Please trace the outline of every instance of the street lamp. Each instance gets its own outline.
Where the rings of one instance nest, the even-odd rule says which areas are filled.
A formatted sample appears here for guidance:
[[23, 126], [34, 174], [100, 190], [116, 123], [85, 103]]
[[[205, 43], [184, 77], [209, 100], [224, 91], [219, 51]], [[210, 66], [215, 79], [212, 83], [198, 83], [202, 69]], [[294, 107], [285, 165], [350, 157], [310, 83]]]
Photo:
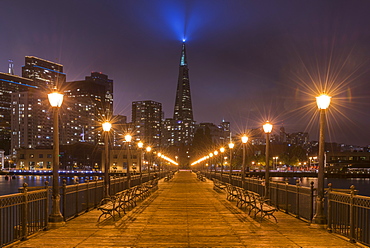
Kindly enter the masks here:
[[217, 168], [217, 160], [216, 156], [218, 155], [218, 151], [216, 149], [213, 153], [215, 157], [214, 156], [213, 162], [214, 160], [214, 170], [215, 176], [216, 178]]
[[325, 134], [326, 114], [326, 110], [330, 104], [331, 97], [325, 94], [323, 94], [316, 98], [317, 105], [320, 112], [319, 141], [319, 147], [318, 166], [319, 164], [318, 173], [318, 184], [316, 204], [316, 213], [312, 220], [316, 224], [326, 224], [326, 217], [324, 214], [324, 171], [325, 167], [324, 163], [325, 149]]
[[230, 157], [229, 162], [230, 166], [229, 171], [229, 182], [231, 185], [232, 173], [232, 150], [234, 147], [234, 142], [233, 144], [230, 140], [230, 143], [228, 145], [230, 153]]
[[149, 146], [147, 147], [146, 148], [147, 157], [148, 163], [148, 168], [147, 166], [148, 174], [148, 180], [151, 180], [150, 175], [151, 165], [152, 167], [151, 155], [150, 153], [152, 148]]
[[127, 188], [130, 188], [131, 184], [131, 176], [130, 171], [131, 159], [130, 146], [129, 142], [130, 143], [132, 139], [132, 136], [130, 134], [126, 134], [128, 135], [125, 135], [125, 139], [127, 147], [127, 174], [126, 172], [127, 176]]
[[161, 162], [162, 155], [163, 154], [159, 152], [158, 154], [157, 152], [158, 160], [158, 167], [159, 177], [160, 179], [161, 172], [161, 168], [162, 160]]
[[140, 178], [140, 184], [142, 184], [142, 164], [143, 158], [142, 160], [143, 154], [143, 144], [144, 146], [143, 142], [139, 141], [138, 146], [140, 152], [139, 155], [140, 155], [138, 161], [139, 170]]
[[263, 129], [266, 134], [266, 149], [265, 154], [266, 158], [265, 177], [265, 199], [269, 199], [270, 192], [269, 191], [270, 178], [269, 177], [269, 151], [270, 141], [269, 134], [271, 133], [273, 125], [268, 122], [268, 121], [263, 125]]
[[212, 164], [213, 160], [212, 162], [213, 158], [212, 160], [213, 155], [212, 151], [210, 154], [209, 152], [209, 159], [210, 157], [209, 163], [209, 167], [208, 165], [209, 171], [209, 180], [211, 178], [212, 170]]
[[221, 156], [221, 180], [223, 180], [223, 174], [224, 160], [224, 156], [221, 154], [225, 152], [225, 148], [223, 147], [220, 148]]
[[248, 141], [248, 137], [244, 134], [241, 139], [243, 146], [243, 154], [242, 171], [242, 187], [244, 190], [245, 179], [245, 175], [246, 159], [246, 145]]
[[107, 200], [109, 197], [110, 180], [109, 175], [109, 151], [108, 138], [110, 130], [112, 126], [113, 125], [109, 122], [107, 121], [103, 123], [102, 122], [102, 127], [104, 132], [105, 132], [104, 138], [105, 152], [105, 158], [104, 177], [104, 190], [105, 188], [104, 195], [104, 196]]
[[52, 197], [52, 212], [49, 218], [49, 222], [54, 223], [63, 223], [63, 217], [60, 211], [60, 205], [59, 182], [59, 172], [58, 174], [59, 166], [59, 127], [58, 118], [59, 108], [61, 107], [63, 100], [63, 94], [56, 92], [54, 92], [47, 95], [51, 106], [53, 110], [53, 174]]

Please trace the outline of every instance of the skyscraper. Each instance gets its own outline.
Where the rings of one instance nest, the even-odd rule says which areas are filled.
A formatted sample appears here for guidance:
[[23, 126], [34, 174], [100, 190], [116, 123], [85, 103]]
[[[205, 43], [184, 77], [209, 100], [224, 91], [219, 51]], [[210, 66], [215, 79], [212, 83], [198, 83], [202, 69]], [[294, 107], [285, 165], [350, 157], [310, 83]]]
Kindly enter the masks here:
[[11, 134], [11, 121], [12, 107], [11, 94], [15, 92], [26, 91], [31, 88], [38, 88], [32, 85], [32, 80], [25, 78], [6, 73], [0, 73], [0, 149], [5, 150], [5, 154], [9, 154], [10, 150]]
[[109, 79], [107, 75], [99, 72], [92, 72], [90, 76], [86, 76], [85, 80], [68, 82], [67, 86], [64, 91], [65, 97], [64, 107], [68, 110], [61, 113], [63, 122], [61, 124], [61, 144], [63, 145], [72, 144], [78, 142], [86, 142], [94, 144], [98, 143], [101, 137], [101, 123], [106, 120], [110, 120], [113, 116], [113, 80]]
[[179, 73], [177, 87], [175, 103], [173, 119], [174, 143], [175, 146], [184, 145], [186, 146], [191, 145], [194, 134], [194, 125], [192, 105], [190, 89], [188, 66], [186, 52], [185, 42], [183, 42], [180, 60]]
[[177, 147], [177, 151], [180, 161], [183, 165], [188, 163], [189, 155], [189, 147], [191, 146], [194, 134], [195, 123], [193, 119], [193, 113], [190, 89], [189, 76], [189, 72], [186, 53], [186, 49], [185, 42], [183, 42], [181, 54], [180, 59], [179, 71], [176, 95], [174, 111], [173, 118], [165, 120], [165, 126], [164, 130], [165, 136], [165, 141], [167, 145], [173, 146]]
[[159, 147], [161, 143], [162, 127], [162, 104], [158, 102], [152, 101], [136, 101], [132, 103], [132, 122], [135, 127], [135, 133], [134, 138], [142, 141], [146, 144], [148, 144], [153, 147]]
[[25, 64], [22, 68], [22, 77], [28, 78], [33, 80], [33, 85], [37, 86], [42, 90], [46, 91], [46, 94], [50, 92], [55, 87], [59, 90], [64, 86], [66, 79], [66, 75], [63, 71], [63, 65], [53, 62], [36, 57], [32, 56], [25, 56]]

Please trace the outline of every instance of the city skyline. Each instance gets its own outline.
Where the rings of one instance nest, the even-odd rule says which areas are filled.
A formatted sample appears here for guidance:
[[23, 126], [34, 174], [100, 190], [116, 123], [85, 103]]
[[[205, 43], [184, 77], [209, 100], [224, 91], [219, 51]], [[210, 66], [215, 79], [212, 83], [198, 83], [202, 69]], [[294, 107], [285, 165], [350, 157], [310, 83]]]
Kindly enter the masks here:
[[[266, 1], [257, 3], [252, 1], [225, 3], [221, 1], [160, 1], [149, 3], [142, 1], [110, 2], [90, 1], [68, 2], [52, 9], [46, 1], [20, 2], [4, 1], [0, 17], [1, 23], [9, 23], [0, 28], [7, 36], [0, 43], [4, 50], [0, 62], [0, 72], [7, 72], [8, 58], [14, 61], [15, 74], [19, 75], [25, 56], [34, 56], [63, 64], [68, 82], [82, 79], [92, 71], [100, 71], [114, 80], [114, 113], [131, 117], [131, 104], [135, 101], [153, 100], [163, 104], [164, 117], [171, 117], [175, 99], [179, 51], [184, 37], [186, 41], [194, 116], [196, 123], [206, 122], [219, 123], [224, 119], [231, 122], [233, 133], [260, 126], [268, 118], [275, 126], [275, 132], [283, 124], [289, 133], [304, 131], [310, 132], [311, 140], [317, 137], [318, 121], [315, 97], [321, 90], [326, 78], [329, 94], [335, 89], [329, 114], [329, 126], [327, 141], [358, 145], [370, 145], [370, 135], [365, 129], [370, 123], [369, 80], [370, 31], [366, 29], [370, 21], [366, 11], [370, 4], [364, 1], [349, 1], [297, 3], [293, 1]], [[28, 14], [30, 9], [34, 12], [31, 18]]]

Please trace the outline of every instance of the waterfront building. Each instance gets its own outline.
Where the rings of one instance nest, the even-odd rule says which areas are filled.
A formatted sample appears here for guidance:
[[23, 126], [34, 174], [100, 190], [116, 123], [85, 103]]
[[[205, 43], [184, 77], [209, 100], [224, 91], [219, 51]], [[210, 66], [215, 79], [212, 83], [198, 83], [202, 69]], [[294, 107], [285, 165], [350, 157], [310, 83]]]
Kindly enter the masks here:
[[2, 149], [6, 152], [4, 153], [9, 155], [11, 147], [11, 117], [12, 109], [11, 105], [12, 103], [11, 98], [11, 94], [15, 92], [26, 91], [31, 88], [37, 88], [33, 84], [32, 80], [14, 75], [6, 73], [0, 73], [0, 149]]
[[158, 102], [152, 101], [136, 101], [132, 103], [132, 122], [135, 127], [134, 140], [140, 140], [146, 144], [150, 145], [152, 148], [161, 146], [162, 128], [162, 118], [163, 120], [162, 104]]
[[[94, 170], [102, 170], [101, 162], [102, 156], [102, 149], [98, 148], [94, 145], [86, 143], [76, 143], [72, 145], [60, 145], [60, 164], [59, 169], [72, 171], [73, 170], [91, 171]], [[15, 166], [17, 169], [28, 170], [52, 170], [53, 154], [53, 149], [50, 147], [42, 147], [34, 149], [29, 149], [25, 148], [17, 149], [15, 161]]]
[[52, 159], [53, 149], [51, 148], [34, 149], [20, 148], [22, 149], [17, 149], [16, 155], [17, 154], [15, 161], [16, 169], [27, 170], [43, 170], [48, 171], [52, 170], [52, 166], [53, 158]]

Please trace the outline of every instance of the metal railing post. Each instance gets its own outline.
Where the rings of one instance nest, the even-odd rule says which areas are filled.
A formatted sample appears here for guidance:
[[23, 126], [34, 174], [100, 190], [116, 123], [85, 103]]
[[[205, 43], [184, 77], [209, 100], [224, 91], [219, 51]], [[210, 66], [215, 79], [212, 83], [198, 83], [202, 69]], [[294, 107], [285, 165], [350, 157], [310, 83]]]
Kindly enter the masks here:
[[88, 212], [89, 210], [89, 203], [90, 205], [89, 199], [90, 201], [89, 192], [89, 181], [87, 178], [86, 183], [87, 183], [86, 192], [86, 208], [85, 212]]
[[354, 185], [351, 185], [350, 190], [351, 190], [350, 201], [350, 241], [351, 243], [355, 243], [356, 242], [355, 239], [355, 221], [354, 216], [355, 218], [354, 205], [355, 187]]
[[79, 195], [78, 191], [79, 193], [78, 187], [79, 189], [79, 183], [77, 180], [76, 184], [75, 195], [75, 217], [79, 216], [78, 215], [78, 201]]
[[67, 205], [66, 200], [67, 202], [66, 197], [66, 181], [65, 178], [62, 182], [62, 192], [63, 206], [62, 205], [63, 212], [63, 216], [65, 222], [66, 220], [66, 207]]
[[28, 185], [29, 184], [25, 183], [23, 185], [23, 200], [24, 202], [22, 210], [22, 218], [21, 233], [22, 237], [21, 238], [22, 241], [27, 240], [28, 232], [28, 207], [29, 209], [28, 202], [28, 191], [27, 187]]
[[279, 196], [278, 198], [279, 194], [279, 183], [276, 183], [276, 188], [275, 201], [275, 205], [278, 210], [279, 208]]
[[300, 213], [299, 208], [300, 210], [299, 203], [299, 198], [300, 190], [299, 192], [300, 186], [300, 184], [298, 178], [296, 181], [296, 215], [298, 216], [296, 216], [299, 220], [300, 216]]
[[49, 189], [49, 185], [48, 187], [49, 182], [47, 181], [45, 181], [45, 183], [46, 197], [45, 204], [44, 209], [45, 207], [44, 215], [44, 219], [45, 223], [44, 224], [44, 229], [42, 230], [48, 230], [48, 224], [49, 208], [49, 196], [50, 198]]
[[285, 190], [286, 200], [285, 198], [286, 202], [286, 207], [285, 211], [286, 213], [290, 212], [288, 210], [289, 206], [287, 205], [289, 205], [288, 198], [288, 179], [286, 179], [285, 182]]
[[328, 224], [327, 228], [328, 232], [332, 232], [332, 203], [331, 199], [332, 187], [332, 183], [329, 183], [328, 186], [327, 200], [328, 204], [327, 214], [328, 218]]
[[312, 223], [313, 216], [314, 200], [314, 183], [313, 181], [309, 184], [311, 184], [310, 189], [310, 222]]
[[94, 202], [94, 208], [96, 208], [98, 204], [97, 201], [98, 195], [97, 197], [98, 191], [98, 184], [97, 186], [98, 182], [98, 178], [96, 176], [95, 179], [95, 187]]

